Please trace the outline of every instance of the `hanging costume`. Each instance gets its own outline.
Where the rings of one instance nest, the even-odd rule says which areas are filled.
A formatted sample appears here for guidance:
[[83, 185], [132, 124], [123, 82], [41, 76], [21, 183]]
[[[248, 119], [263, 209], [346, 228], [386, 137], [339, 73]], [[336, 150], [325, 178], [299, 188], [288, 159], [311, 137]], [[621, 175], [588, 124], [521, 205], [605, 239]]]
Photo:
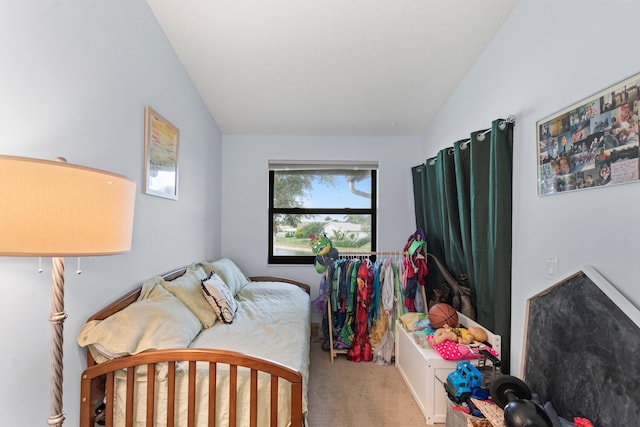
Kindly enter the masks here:
[[323, 345], [323, 349], [328, 350], [330, 346], [328, 335], [329, 331], [327, 313], [327, 304], [328, 300], [331, 296], [327, 289], [331, 289], [331, 278], [333, 274], [335, 266], [335, 262], [338, 258], [339, 254], [337, 249], [333, 246], [331, 241], [326, 235], [316, 236], [312, 233], [309, 237], [311, 238], [310, 245], [316, 257], [314, 261], [314, 266], [317, 272], [324, 275], [324, 282], [322, 282], [319, 295], [317, 299], [312, 302], [315, 307], [321, 306], [323, 311], [322, 327], [325, 338]]
[[384, 266], [381, 270], [381, 274], [383, 277], [381, 281], [381, 307], [382, 311], [380, 320], [386, 323], [386, 328], [380, 342], [375, 346], [373, 360], [376, 364], [381, 364], [386, 366], [390, 364], [395, 344], [393, 332], [393, 318], [394, 320], [393, 309], [395, 304], [394, 291], [394, 270], [391, 261], [387, 260]]
[[[395, 262], [390, 259], [373, 263], [368, 259], [355, 258], [339, 259], [326, 266], [320, 292], [326, 302], [323, 318], [323, 330], [325, 337], [323, 348], [327, 350], [347, 350], [347, 359], [353, 361], [368, 361], [375, 360], [378, 364], [388, 365], [393, 355], [394, 343], [393, 337], [395, 310], [403, 305], [397, 303], [402, 297], [400, 293], [402, 273], [404, 269], [401, 262]], [[329, 302], [331, 307], [331, 316], [327, 315]], [[330, 338], [333, 342], [333, 349], [330, 348]]]
[[356, 312], [355, 321], [356, 330], [353, 344], [347, 354], [348, 360], [356, 362], [365, 361], [371, 361], [373, 356], [370, 342], [369, 341], [369, 333], [368, 322], [371, 297], [373, 290], [373, 275], [372, 271], [369, 267], [368, 261], [362, 261], [358, 267], [356, 272], [357, 276]]
[[357, 291], [357, 279], [359, 267], [361, 263], [359, 260], [348, 260], [347, 264], [344, 287], [345, 291], [343, 299], [341, 303], [338, 317], [344, 319], [344, 323], [341, 327], [337, 340], [337, 348], [346, 349], [352, 346], [355, 336], [354, 330], [356, 315]]
[[[428, 271], [426, 261], [426, 245], [424, 233], [421, 229], [417, 229], [416, 232], [409, 237], [403, 251], [404, 255], [404, 265], [405, 269], [403, 279], [404, 301], [404, 305], [409, 312], [417, 312], [415, 300], [418, 290], [418, 284], [424, 288]], [[421, 308], [426, 311], [426, 306]], [[421, 294], [423, 289], [419, 289]]]

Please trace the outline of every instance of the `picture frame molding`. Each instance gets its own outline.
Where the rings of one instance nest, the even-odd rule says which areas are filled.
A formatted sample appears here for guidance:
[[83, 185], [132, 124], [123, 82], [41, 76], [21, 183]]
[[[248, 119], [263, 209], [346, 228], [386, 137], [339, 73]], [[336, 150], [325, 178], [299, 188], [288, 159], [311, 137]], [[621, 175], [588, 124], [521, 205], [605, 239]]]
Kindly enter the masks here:
[[144, 158], [144, 190], [146, 194], [178, 201], [179, 151], [180, 130], [163, 116], [150, 106], [145, 106]]

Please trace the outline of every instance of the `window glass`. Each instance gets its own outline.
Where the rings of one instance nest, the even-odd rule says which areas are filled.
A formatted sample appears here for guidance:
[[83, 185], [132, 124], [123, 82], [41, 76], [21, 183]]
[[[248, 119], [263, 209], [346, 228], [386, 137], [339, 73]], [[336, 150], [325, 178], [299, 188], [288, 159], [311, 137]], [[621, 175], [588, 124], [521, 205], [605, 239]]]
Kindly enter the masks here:
[[296, 207], [307, 208], [371, 208], [371, 171], [327, 170], [306, 170], [302, 171], [276, 171], [274, 185], [274, 208], [292, 208]]
[[269, 222], [270, 226], [269, 263], [312, 263], [315, 256], [310, 245], [310, 235], [326, 235], [339, 251], [368, 251], [375, 250], [376, 233], [375, 227], [376, 185], [376, 170], [369, 170], [341, 168], [331, 169], [294, 169], [288, 168], [284, 170], [271, 170], [269, 175], [270, 195]]

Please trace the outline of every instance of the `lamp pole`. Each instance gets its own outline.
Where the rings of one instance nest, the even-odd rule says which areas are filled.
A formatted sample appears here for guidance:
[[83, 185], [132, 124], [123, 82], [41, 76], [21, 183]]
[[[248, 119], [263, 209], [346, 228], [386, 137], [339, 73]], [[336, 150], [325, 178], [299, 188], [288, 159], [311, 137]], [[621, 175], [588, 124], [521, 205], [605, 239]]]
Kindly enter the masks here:
[[57, 427], [61, 427], [64, 421], [65, 417], [62, 411], [63, 405], [63, 325], [67, 316], [64, 310], [64, 258], [60, 257], [52, 257], [52, 309], [49, 321], [51, 324], [51, 338], [50, 381], [51, 385], [50, 390], [50, 415], [48, 419], [48, 425]]

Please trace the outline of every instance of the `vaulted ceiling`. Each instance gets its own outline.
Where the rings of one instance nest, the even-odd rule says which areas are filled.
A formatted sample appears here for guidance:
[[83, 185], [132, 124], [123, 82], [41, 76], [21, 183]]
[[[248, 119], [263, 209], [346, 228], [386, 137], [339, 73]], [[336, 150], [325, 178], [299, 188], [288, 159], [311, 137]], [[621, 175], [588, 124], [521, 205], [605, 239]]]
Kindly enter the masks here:
[[146, 0], [223, 134], [290, 135], [419, 135], [472, 66], [517, 4], [516, 0], [168, 0]]

